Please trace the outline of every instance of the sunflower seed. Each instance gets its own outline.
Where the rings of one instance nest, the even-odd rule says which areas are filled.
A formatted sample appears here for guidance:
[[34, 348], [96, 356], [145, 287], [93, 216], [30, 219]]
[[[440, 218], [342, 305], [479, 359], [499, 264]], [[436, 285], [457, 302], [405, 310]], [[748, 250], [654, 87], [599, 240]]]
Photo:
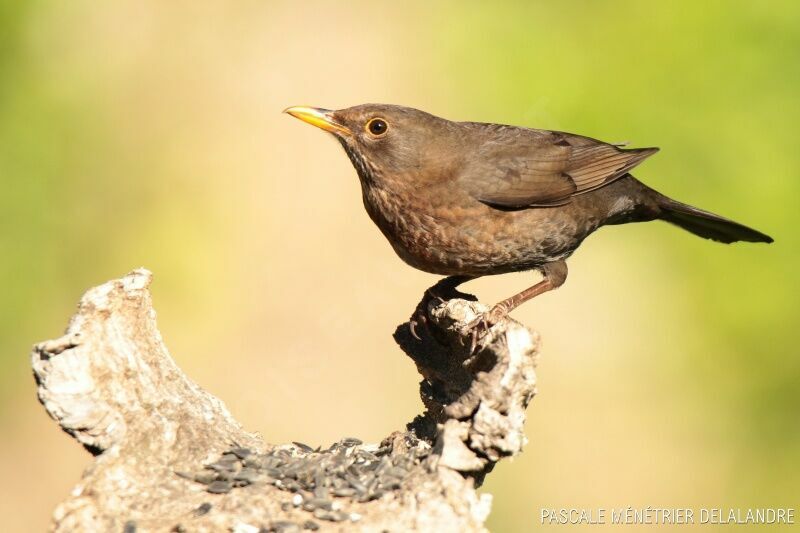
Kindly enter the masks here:
[[204, 502], [193, 511], [193, 515], [196, 516], [202, 516], [208, 513], [212, 508], [212, 504], [208, 502]]
[[232, 478], [237, 481], [243, 481], [249, 484], [257, 480], [260, 475], [258, 471], [254, 469], [249, 467], [245, 467], [235, 474], [236, 475]]
[[314, 452], [314, 448], [305, 444], [301, 442], [295, 441], [293, 441], [293, 444], [297, 447], [301, 449], [302, 451], [310, 453]]
[[194, 479], [196, 482], [208, 485], [209, 484], [216, 480], [216, 474], [211, 472], [204, 472], [206, 473], [195, 474]]
[[277, 533], [297, 533], [301, 530], [300, 525], [290, 521], [282, 521], [275, 521], [270, 524], [270, 531], [273, 531]]
[[327, 498], [329, 494], [329, 490], [327, 487], [318, 485], [314, 489], [314, 495], [316, 498], [323, 499]]
[[221, 494], [229, 492], [233, 486], [229, 482], [225, 481], [218, 480], [213, 482], [209, 484], [206, 490], [211, 493], [217, 494]]
[[246, 448], [240, 447], [236, 447], [229, 450], [230, 453], [243, 460], [247, 458], [253, 454], [252, 450]]

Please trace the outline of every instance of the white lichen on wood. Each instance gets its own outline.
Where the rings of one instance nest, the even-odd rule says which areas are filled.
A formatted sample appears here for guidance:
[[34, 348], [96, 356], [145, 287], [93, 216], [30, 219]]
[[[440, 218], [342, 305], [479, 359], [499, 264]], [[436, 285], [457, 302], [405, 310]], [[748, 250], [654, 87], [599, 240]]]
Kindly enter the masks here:
[[64, 336], [35, 345], [31, 359], [40, 401], [54, 420], [96, 457], [68, 499], [55, 509], [54, 531], [298, 531], [304, 528], [337, 531], [484, 531], [492, 497], [474, 490], [499, 459], [519, 453], [525, 442], [523, 428], [526, 407], [535, 392], [534, 368], [539, 336], [512, 320], [503, 320], [472, 354], [467, 324], [486, 308], [455, 293], [425, 297], [414, 314], [417, 335], [411, 335], [408, 322], [399, 327], [394, 337], [424, 376], [419, 389], [427, 410], [406, 428], [375, 445], [352, 442], [325, 450], [309, 450], [299, 445], [274, 446], [245, 431], [233, 418], [221, 401], [204, 391], [181, 372], [169, 354], [157, 329], [149, 289], [151, 274], [143, 268], [86, 292]]

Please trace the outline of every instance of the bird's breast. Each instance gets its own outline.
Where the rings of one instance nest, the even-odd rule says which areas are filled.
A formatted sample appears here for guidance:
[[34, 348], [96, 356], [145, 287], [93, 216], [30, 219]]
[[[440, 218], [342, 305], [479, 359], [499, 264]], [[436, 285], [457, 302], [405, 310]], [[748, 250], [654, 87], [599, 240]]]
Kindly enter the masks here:
[[369, 215], [391, 244], [398, 255], [408, 264], [423, 271], [444, 275], [483, 275], [530, 269], [552, 260], [564, 257], [572, 251], [575, 231], [566, 220], [551, 216], [542, 216], [546, 210], [502, 211], [491, 208], [458, 191], [448, 190], [442, 187], [431, 187], [400, 191], [384, 188], [365, 186], [363, 190], [364, 205]]

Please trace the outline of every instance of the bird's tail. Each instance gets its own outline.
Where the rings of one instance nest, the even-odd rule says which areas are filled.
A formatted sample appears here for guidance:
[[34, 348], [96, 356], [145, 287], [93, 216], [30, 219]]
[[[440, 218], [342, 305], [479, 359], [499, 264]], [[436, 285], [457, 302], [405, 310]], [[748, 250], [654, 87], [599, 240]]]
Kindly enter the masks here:
[[701, 237], [724, 243], [730, 243], [739, 241], [772, 243], [773, 239], [768, 235], [723, 217], [670, 199], [663, 195], [659, 195], [658, 203], [660, 208], [659, 218]]

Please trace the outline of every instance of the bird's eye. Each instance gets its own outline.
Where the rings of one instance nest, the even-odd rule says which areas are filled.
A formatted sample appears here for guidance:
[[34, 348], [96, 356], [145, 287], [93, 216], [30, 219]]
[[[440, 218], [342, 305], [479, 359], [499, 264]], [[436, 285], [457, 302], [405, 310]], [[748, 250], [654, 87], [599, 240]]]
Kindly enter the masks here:
[[377, 136], [381, 136], [387, 131], [388, 127], [386, 121], [380, 118], [374, 118], [367, 123], [366, 128], [372, 135]]

